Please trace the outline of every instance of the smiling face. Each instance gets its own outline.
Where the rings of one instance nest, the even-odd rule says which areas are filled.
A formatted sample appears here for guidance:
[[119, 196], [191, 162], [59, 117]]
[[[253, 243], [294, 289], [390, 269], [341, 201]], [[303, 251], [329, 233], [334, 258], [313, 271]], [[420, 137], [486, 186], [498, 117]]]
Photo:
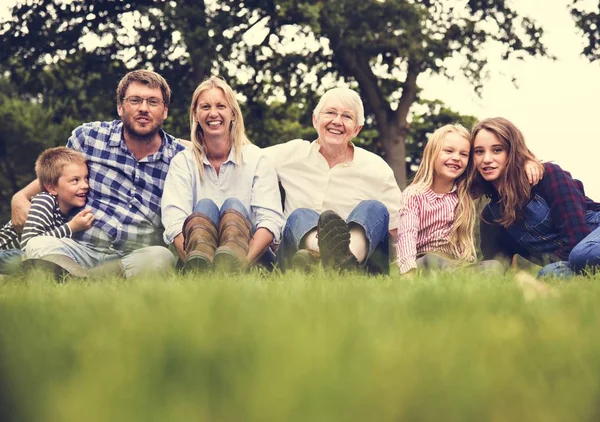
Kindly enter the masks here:
[[435, 162], [434, 168], [436, 177], [448, 182], [454, 181], [464, 173], [468, 164], [470, 148], [470, 144], [469, 140], [455, 132], [448, 132], [444, 138], [442, 148]]
[[234, 116], [233, 110], [227, 102], [223, 91], [219, 88], [214, 87], [204, 91], [199, 96], [196, 109], [195, 116], [201, 128], [205, 138], [210, 137], [229, 136], [231, 126]]
[[[146, 100], [137, 105], [130, 104], [127, 100], [123, 100], [117, 107], [118, 113], [123, 123], [125, 133], [141, 140], [143, 139], [152, 140], [158, 132], [167, 116], [168, 112], [168, 106], [164, 104], [164, 100], [162, 92], [160, 88], [151, 88], [147, 85], [137, 82], [130, 83], [125, 92], [124, 98], [128, 99], [138, 97]], [[159, 99], [158, 105], [150, 106], [148, 99]]]
[[85, 206], [87, 196], [89, 188], [88, 179], [88, 169], [86, 164], [76, 163], [69, 163], [64, 166], [60, 177], [55, 185], [45, 186], [49, 193], [57, 197], [57, 201], [60, 209], [63, 214], [68, 214], [73, 208], [77, 208]]
[[335, 97], [331, 97], [326, 102], [321, 109], [318, 114], [313, 114], [313, 125], [317, 131], [319, 142], [325, 147], [339, 147], [347, 145], [352, 139], [358, 135], [363, 126], [358, 126], [356, 113], [348, 107], [343, 105], [341, 101]]
[[503, 174], [506, 170], [508, 162], [508, 154], [507, 149], [503, 142], [493, 133], [482, 128], [477, 134], [474, 140], [473, 149], [473, 158], [475, 167], [485, 181], [491, 182], [497, 188]]

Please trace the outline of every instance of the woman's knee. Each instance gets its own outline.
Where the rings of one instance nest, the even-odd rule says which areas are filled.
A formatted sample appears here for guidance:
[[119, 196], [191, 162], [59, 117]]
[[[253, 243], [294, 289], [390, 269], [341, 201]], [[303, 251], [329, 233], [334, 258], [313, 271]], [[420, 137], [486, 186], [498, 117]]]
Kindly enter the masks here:
[[248, 214], [248, 211], [244, 204], [238, 199], [234, 197], [230, 197], [232, 198], [227, 198], [223, 203], [220, 210], [221, 214], [227, 210], [231, 210], [232, 209], [244, 214]]

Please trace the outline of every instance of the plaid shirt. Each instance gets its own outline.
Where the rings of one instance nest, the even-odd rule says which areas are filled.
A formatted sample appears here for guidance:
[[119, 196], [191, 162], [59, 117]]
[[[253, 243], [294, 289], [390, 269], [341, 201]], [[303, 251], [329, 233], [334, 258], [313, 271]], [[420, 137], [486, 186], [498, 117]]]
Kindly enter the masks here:
[[[552, 222], [556, 232], [560, 233], [560, 246], [552, 253], [557, 257], [554, 259], [567, 260], [572, 249], [592, 231], [586, 222], [586, 211], [600, 211], [600, 204], [593, 201], [585, 195], [583, 184], [579, 180], [573, 179], [570, 173], [553, 163], [544, 163], [545, 169], [543, 179], [531, 190], [531, 197], [538, 195], [542, 197], [550, 207]], [[481, 246], [484, 259], [492, 259], [502, 249], [503, 254], [510, 255], [517, 253], [542, 265], [547, 263], [538, 260], [536, 256], [529, 256], [529, 251], [520, 251], [515, 241], [510, 239], [505, 230], [493, 223], [484, 223], [491, 220], [491, 216], [484, 210], [483, 220], [481, 226]], [[492, 196], [492, 201], [498, 201], [497, 193]]]
[[73, 238], [100, 252], [124, 255], [136, 249], [152, 245], [162, 244], [162, 231], [160, 211], [160, 202], [166, 177], [171, 159], [180, 151], [185, 148], [171, 136], [160, 130], [163, 142], [157, 152], [138, 161], [129, 151], [123, 139], [121, 121], [117, 120], [110, 122], [95, 122], [85, 124], [75, 129], [66, 146], [84, 153], [88, 161], [89, 173], [89, 190], [87, 207], [91, 209], [95, 218], [93, 227], [85, 231], [76, 233]]
[[533, 194], [537, 193], [545, 199], [551, 210], [553, 223], [560, 233], [563, 246], [555, 253], [563, 259], [567, 259], [571, 250], [592, 231], [586, 223], [586, 211], [591, 210], [596, 211], [600, 210], [600, 204], [596, 203], [586, 196], [582, 182], [572, 178], [571, 174], [554, 163], [544, 163], [545, 170], [543, 178], [537, 186], [532, 189]]

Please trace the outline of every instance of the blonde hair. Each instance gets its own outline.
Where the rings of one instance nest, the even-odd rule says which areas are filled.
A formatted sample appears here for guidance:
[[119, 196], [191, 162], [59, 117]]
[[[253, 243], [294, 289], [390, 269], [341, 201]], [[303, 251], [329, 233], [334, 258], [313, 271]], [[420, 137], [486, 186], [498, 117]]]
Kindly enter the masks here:
[[35, 163], [35, 171], [42, 191], [47, 191], [46, 186], [56, 186], [59, 179], [62, 175], [64, 167], [69, 164], [79, 164], [86, 165], [87, 162], [85, 156], [79, 152], [63, 146], [51, 148], [45, 150], [40, 154]]
[[232, 119], [229, 130], [229, 138], [231, 146], [235, 149], [237, 161], [241, 161], [242, 157], [241, 151], [243, 145], [251, 143], [245, 133], [245, 127], [240, 107], [238, 102], [232, 89], [222, 78], [216, 76], [212, 76], [200, 83], [194, 92], [189, 112], [192, 148], [195, 160], [199, 171], [200, 179], [203, 180], [203, 165], [206, 152], [205, 140], [201, 126], [196, 119], [196, 111], [200, 97], [204, 92], [214, 88], [218, 88], [223, 92], [227, 105], [232, 109], [233, 113]]
[[364, 106], [362, 100], [357, 92], [349, 88], [341, 87], [328, 90], [320, 99], [313, 112], [314, 116], [318, 116], [324, 106], [329, 99], [333, 98], [340, 101], [343, 106], [347, 107], [355, 113], [358, 125], [363, 126], [365, 121], [364, 110]]
[[[472, 164], [469, 158], [466, 170], [455, 180], [455, 184], [458, 200], [454, 215], [454, 221], [450, 232], [449, 243], [456, 258], [465, 261], [473, 261], [476, 256], [473, 233], [476, 213], [474, 201], [470, 193], [468, 182], [469, 171]], [[403, 206], [410, 195], [421, 193], [432, 187], [435, 176], [435, 162], [443, 148], [445, 140], [448, 134], [454, 133], [470, 141], [469, 131], [460, 124], [448, 124], [437, 129], [431, 136], [425, 146], [421, 163], [410, 185], [405, 190], [403, 194]]]
[[[471, 134], [471, 145], [472, 149], [477, 135], [482, 129], [493, 133], [506, 150], [507, 156], [505, 170], [500, 176], [500, 182], [497, 189], [503, 213], [501, 218], [495, 222], [506, 228], [522, 217], [524, 208], [530, 200], [531, 186], [524, 170], [525, 164], [529, 161], [534, 162], [543, 175], [544, 167], [526, 145], [522, 132], [510, 121], [501, 117], [483, 119], [474, 125]], [[473, 167], [469, 178], [474, 196], [479, 197], [485, 194], [490, 196], [494, 189], [492, 183], [484, 180], [477, 169]]]

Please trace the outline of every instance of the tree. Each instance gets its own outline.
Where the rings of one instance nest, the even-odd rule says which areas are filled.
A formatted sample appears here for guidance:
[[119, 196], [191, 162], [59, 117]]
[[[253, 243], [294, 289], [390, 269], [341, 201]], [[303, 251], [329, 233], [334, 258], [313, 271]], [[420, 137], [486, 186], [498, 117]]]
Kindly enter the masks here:
[[590, 11], [585, 8], [582, 0], [573, 0], [571, 7], [571, 14], [575, 21], [577, 26], [579, 29], [587, 39], [588, 43], [583, 49], [582, 54], [584, 55], [592, 62], [600, 59], [600, 0], [595, 11]]
[[[6, 23], [0, 33], [0, 62], [12, 63], [11, 72], [23, 74], [26, 81], [32, 81], [51, 64], [58, 63], [85, 51], [92, 41], [96, 43], [93, 53], [110, 64], [123, 63], [128, 67], [144, 64], [162, 73], [171, 82], [176, 81], [178, 91], [188, 96], [199, 81], [211, 73], [223, 73], [232, 85], [248, 99], [247, 108], [252, 116], [276, 99], [282, 104], [291, 104], [306, 112], [317, 94], [338, 83], [347, 83], [360, 90], [386, 160], [393, 168], [400, 187], [405, 185], [410, 109], [419, 98], [418, 77], [423, 74], [435, 73], [453, 77], [453, 59], [462, 58], [460, 69], [478, 89], [484, 77], [487, 63], [487, 47], [491, 42], [501, 48], [503, 57], [548, 54], [541, 41], [543, 31], [530, 19], [520, 16], [502, 0], [472, 0], [451, 2], [447, 0], [319, 0], [315, 1], [277, 0], [164, 1], [160, 0], [76, 0], [67, 3], [60, 0], [39, 0], [34, 3], [16, 5], [12, 11], [12, 19]], [[186, 110], [176, 97], [173, 108]]]
[[[68, 120], [60, 124], [53, 122], [53, 110], [47, 108], [38, 103], [17, 98], [12, 95], [12, 88], [0, 79], [0, 138], [0, 198], [9, 198], [16, 191], [35, 178], [33, 164], [40, 152], [46, 148], [59, 145], [56, 141], [66, 136], [74, 122]], [[0, 224], [4, 224], [10, 218], [10, 201], [4, 199], [0, 204]]]

